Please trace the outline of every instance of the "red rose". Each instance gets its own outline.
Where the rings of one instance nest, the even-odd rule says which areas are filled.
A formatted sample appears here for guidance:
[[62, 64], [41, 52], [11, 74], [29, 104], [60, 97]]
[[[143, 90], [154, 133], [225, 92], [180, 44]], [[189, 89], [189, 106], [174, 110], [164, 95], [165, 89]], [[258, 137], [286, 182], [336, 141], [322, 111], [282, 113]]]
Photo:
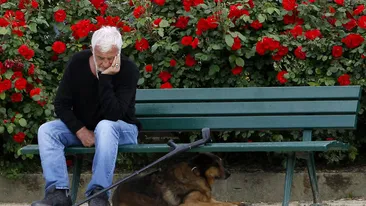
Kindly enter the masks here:
[[288, 80], [283, 76], [289, 72], [285, 71], [281, 71], [280, 72], [279, 71], [277, 75], [277, 79], [281, 84], [285, 84]]
[[153, 25], [156, 27], [158, 27], [160, 23], [162, 20], [162, 18], [158, 18], [153, 21]]
[[196, 39], [195, 37], [191, 44], [192, 48], [194, 49], [198, 46], [199, 42], [199, 40], [196, 36]]
[[133, 10], [133, 14], [135, 18], [140, 18], [141, 16], [141, 15], [145, 13], [145, 8], [143, 6], [139, 6], [137, 7]]
[[331, 141], [336, 140], [334, 138], [330, 137], [329, 137], [325, 139], [327, 140], [325, 141]]
[[54, 18], [56, 22], [63, 22], [66, 18], [66, 14], [65, 10], [61, 9], [60, 9], [55, 12], [54, 13]]
[[60, 54], [64, 53], [66, 49], [66, 44], [60, 41], [57, 41], [53, 43], [52, 48], [52, 49], [55, 53]]
[[335, 3], [342, 6], [344, 5], [344, 0], [334, 0]]
[[148, 72], [152, 72], [153, 67], [151, 66], [153, 65], [149, 64], [145, 66], [145, 71]]
[[12, 80], [17, 79], [23, 77], [23, 75], [21, 71], [18, 71], [14, 72], [11, 78]]
[[345, 37], [341, 39], [342, 43], [346, 44], [347, 47], [352, 49], [357, 47], [361, 45], [363, 43], [364, 39], [360, 34], [350, 34]]
[[241, 47], [241, 41], [239, 37], [235, 37], [234, 40], [234, 42], [231, 48], [233, 51], [239, 50]]
[[178, 18], [175, 24], [173, 25], [176, 27], [181, 29], [185, 29], [187, 26], [189, 21], [189, 17], [182, 16], [178, 17]]
[[234, 75], [238, 75], [242, 72], [243, 68], [244, 67], [237, 66], [231, 70], [232, 74]]
[[332, 51], [332, 53], [333, 57], [337, 58], [342, 56], [343, 52], [343, 50], [342, 46], [333, 46]]
[[360, 5], [357, 7], [356, 8], [353, 12], [353, 15], [358, 15], [362, 13], [363, 13], [364, 9], [365, 9], [365, 5], [361, 4], [363, 5]]
[[37, 9], [39, 5], [37, 1], [33, 0], [31, 3], [32, 8]]
[[249, 25], [256, 30], [260, 30], [258, 29], [262, 28], [263, 24], [258, 21], [260, 20], [256, 20], [254, 21]]
[[181, 41], [182, 45], [187, 46], [191, 44], [193, 40], [193, 37], [191, 36], [184, 36]]
[[166, 82], [162, 84], [160, 88], [163, 89], [168, 89], [172, 88], [172, 85], [168, 82]]
[[305, 32], [305, 37], [310, 40], [312, 40], [316, 39], [316, 38], [321, 36], [321, 33], [319, 29], [312, 29], [314, 30], [309, 30]]
[[5, 18], [1, 17], [0, 18], [0, 27], [6, 27], [10, 24], [9, 23]]
[[343, 86], [349, 85], [351, 83], [350, 80], [350, 76], [348, 74], [344, 74], [339, 77], [338, 78], [338, 83]]
[[282, 3], [283, 8], [288, 11], [291, 11], [295, 9], [296, 5], [296, 0], [283, 0]]
[[366, 29], [366, 16], [361, 16], [360, 18], [359, 16], [358, 22], [358, 26], [361, 28]]
[[170, 61], [170, 65], [171, 67], [175, 67], [177, 62], [175, 61], [177, 60], [171, 59]]
[[30, 93], [30, 97], [32, 97], [36, 95], [39, 95], [41, 91], [41, 89], [39, 88], [35, 88], [31, 90]]
[[141, 39], [136, 41], [135, 46], [136, 50], [140, 51], [141, 52], [147, 50], [149, 48], [149, 44], [147, 40], [144, 38]]
[[30, 75], [30, 76], [34, 74], [35, 70], [35, 67], [33, 63], [31, 63], [28, 69], [28, 75]]
[[186, 57], [185, 62], [186, 66], [191, 67], [195, 65], [196, 63], [196, 61], [189, 53]]
[[10, 89], [11, 89], [12, 85], [12, 82], [8, 79], [6, 79], [1, 82], [0, 83], [0, 93], [1, 93]]
[[162, 6], [165, 4], [165, 0], [154, 0], [154, 1], [157, 5]]
[[171, 74], [169, 72], [165, 71], [161, 71], [159, 74], [159, 78], [164, 82], [166, 82], [171, 78]]
[[84, 37], [87, 37], [90, 32], [94, 30], [95, 30], [95, 26], [92, 24], [91, 23], [89, 19], [84, 19], [86, 20], [81, 20], [76, 23], [73, 25], [71, 27], [73, 37], [77, 40]]
[[22, 90], [26, 88], [27, 82], [25, 78], [22, 77], [18, 78], [15, 82], [15, 88], [19, 90]]
[[16, 133], [18, 134], [13, 135], [13, 137], [14, 141], [18, 143], [22, 143], [24, 140], [26, 135], [24, 134], [26, 133], [20, 132]]
[[11, 96], [11, 101], [15, 103], [17, 102], [21, 102], [22, 101], [22, 97], [23, 97], [21, 93], [13, 93]]
[[0, 62], [0, 75], [4, 74], [7, 70], [8, 69], [4, 66], [2, 62]]
[[349, 31], [350, 31], [355, 27], [357, 26], [357, 23], [355, 19], [350, 19], [346, 24], [342, 24], [342, 26], [348, 30]]
[[22, 44], [24, 45], [21, 45], [18, 49], [19, 54], [23, 56], [24, 58], [28, 60], [32, 58], [34, 55], [34, 51], [27, 46], [28, 45]]
[[296, 57], [299, 59], [304, 60], [306, 59], [306, 53], [302, 51], [302, 46], [298, 46], [295, 50], [295, 52], [294, 52]]

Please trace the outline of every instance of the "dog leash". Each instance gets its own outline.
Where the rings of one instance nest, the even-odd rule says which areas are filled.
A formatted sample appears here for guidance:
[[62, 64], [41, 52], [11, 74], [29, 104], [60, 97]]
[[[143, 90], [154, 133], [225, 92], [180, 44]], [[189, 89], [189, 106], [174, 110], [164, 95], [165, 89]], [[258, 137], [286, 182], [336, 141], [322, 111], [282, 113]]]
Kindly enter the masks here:
[[76, 204], [73, 205], [75, 206], [79, 206], [83, 204], [113, 188], [124, 182], [129, 179], [139, 174], [153, 166], [163, 161], [172, 157], [173, 156], [191, 149], [199, 146], [205, 144], [211, 140], [210, 132], [210, 128], [203, 128], [201, 131], [202, 135], [202, 139], [196, 141], [189, 144], [185, 144], [177, 145], [173, 140], [169, 140], [167, 144], [169, 146], [170, 146], [171, 151], [165, 155], [161, 157], [152, 163], [139, 170], [120, 180], [108, 187], [90, 196], [84, 200]]

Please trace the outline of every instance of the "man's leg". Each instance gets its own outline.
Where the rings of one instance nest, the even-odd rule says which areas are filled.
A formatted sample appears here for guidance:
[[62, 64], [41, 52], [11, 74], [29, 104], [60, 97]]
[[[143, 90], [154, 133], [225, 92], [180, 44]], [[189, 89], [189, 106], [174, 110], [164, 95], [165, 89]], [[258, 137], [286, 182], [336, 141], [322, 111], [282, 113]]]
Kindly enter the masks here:
[[[96, 125], [95, 134], [95, 143], [96, 151], [94, 155], [92, 171], [93, 173], [91, 181], [87, 188], [86, 195], [88, 196], [92, 193], [94, 189], [100, 189], [105, 188], [111, 185], [113, 180], [113, 177], [118, 150], [118, 145], [125, 144], [137, 144], [138, 129], [135, 125], [127, 123], [121, 120], [115, 121], [103, 120]], [[109, 197], [110, 192], [108, 192]]]
[[[76, 145], [83, 145], [80, 141], [66, 126], [61, 120], [54, 120], [41, 125], [38, 131], [38, 142], [40, 153], [41, 162], [43, 171], [43, 175], [45, 179], [45, 189], [46, 197], [47, 201], [41, 202], [45, 205], [48, 205], [44, 202], [51, 202], [54, 200], [47, 200], [51, 198], [58, 202], [57, 197], [53, 198], [49, 194], [62, 191], [66, 193], [69, 188], [69, 183], [68, 174], [64, 152], [64, 148], [69, 146]], [[33, 204], [36, 205], [42, 205], [39, 201], [39, 204]]]

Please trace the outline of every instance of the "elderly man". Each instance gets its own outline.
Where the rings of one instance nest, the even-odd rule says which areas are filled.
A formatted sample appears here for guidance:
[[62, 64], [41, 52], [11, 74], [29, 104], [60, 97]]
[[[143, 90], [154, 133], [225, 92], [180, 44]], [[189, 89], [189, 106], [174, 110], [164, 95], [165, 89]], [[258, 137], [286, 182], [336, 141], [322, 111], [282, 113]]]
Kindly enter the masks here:
[[[69, 181], [64, 152], [65, 147], [82, 145], [89, 148], [95, 145], [96, 150], [93, 161], [91, 180], [87, 188], [86, 195], [89, 196], [111, 185], [118, 151], [118, 144], [137, 144], [137, 138], [140, 124], [135, 115], [135, 96], [139, 72], [137, 66], [129, 59], [121, 54], [122, 40], [121, 35], [115, 27], [103, 27], [93, 33], [91, 42], [93, 50], [84, 50], [73, 55], [69, 61], [58, 89], [54, 103], [56, 115], [59, 119], [42, 124], [38, 131], [38, 141], [45, 183], [45, 196], [43, 200], [32, 203], [32, 206], [43, 206], [50, 205], [67, 206], [72, 204], [69, 194]], [[100, 206], [109, 205], [110, 192], [92, 199], [89, 203], [90, 206]]]

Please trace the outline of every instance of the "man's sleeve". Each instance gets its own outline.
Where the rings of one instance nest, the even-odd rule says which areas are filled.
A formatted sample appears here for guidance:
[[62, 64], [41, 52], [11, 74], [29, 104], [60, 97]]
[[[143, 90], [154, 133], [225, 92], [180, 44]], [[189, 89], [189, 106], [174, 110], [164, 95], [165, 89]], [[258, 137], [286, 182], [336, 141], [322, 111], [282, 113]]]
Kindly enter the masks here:
[[72, 110], [72, 77], [71, 72], [73, 65], [73, 61], [71, 57], [67, 65], [61, 81], [58, 89], [56, 95], [54, 103], [55, 108], [55, 112], [58, 118], [63, 121], [70, 130], [71, 132], [75, 133], [84, 126], [82, 122], [77, 119]]
[[113, 75], [103, 74], [99, 75], [99, 96], [101, 104], [102, 112], [106, 120], [116, 121], [123, 118], [128, 110], [131, 100], [135, 97], [137, 84], [139, 77], [139, 73], [138, 69], [134, 63], [130, 61], [126, 61], [122, 66], [121, 69], [127, 69], [120, 74], [122, 78], [113, 86], [112, 81]]

